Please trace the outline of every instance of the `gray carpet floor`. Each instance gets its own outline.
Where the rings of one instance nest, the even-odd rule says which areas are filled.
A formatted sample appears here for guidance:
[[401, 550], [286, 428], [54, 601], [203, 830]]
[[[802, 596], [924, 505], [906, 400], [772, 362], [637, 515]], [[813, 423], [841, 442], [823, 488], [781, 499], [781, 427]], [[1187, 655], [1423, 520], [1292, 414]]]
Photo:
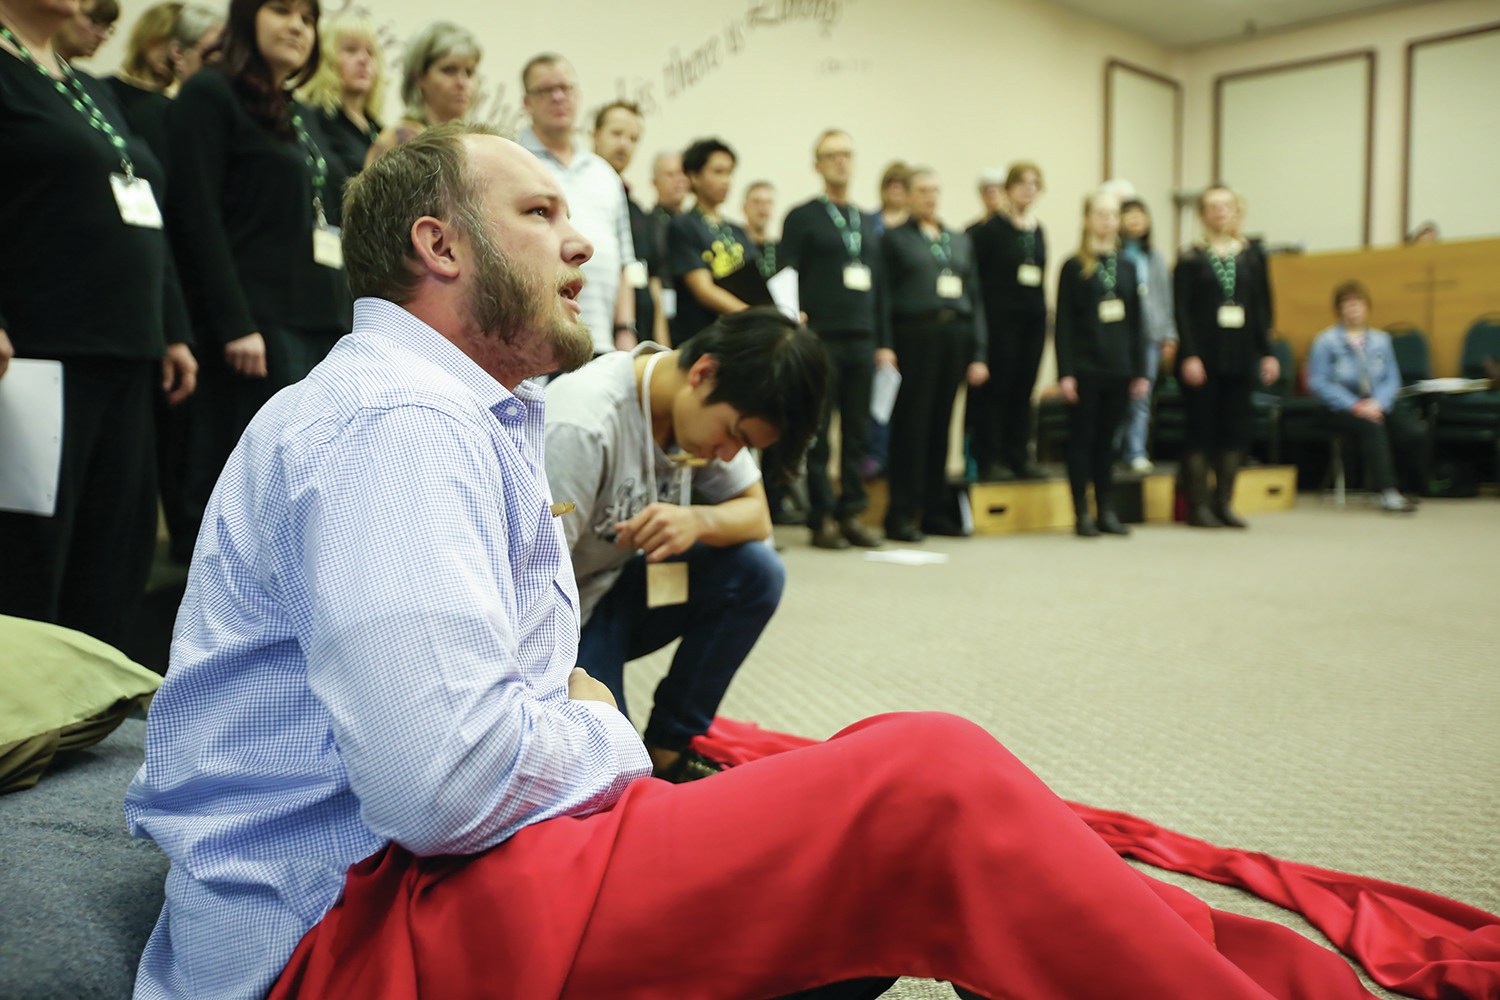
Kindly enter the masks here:
[[[1427, 501], [1415, 516], [1394, 518], [1355, 502], [1345, 509], [1305, 495], [1294, 511], [1260, 515], [1245, 532], [1142, 526], [1130, 538], [1086, 540], [1060, 534], [933, 540], [916, 548], [949, 556], [943, 565], [909, 566], [868, 562], [861, 552], [810, 549], [804, 529], [778, 528], [790, 580], [781, 608], [730, 690], [722, 714], [821, 739], [863, 716], [895, 710], [936, 709], [956, 712], [983, 724], [1065, 798], [1129, 812], [1211, 842], [1416, 886], [1500, 913], [1500, 500]], [[1217, 907], [1285, 923], [1321, 940], [1300, 918], [1232, 889], [1163, 873]], [[626, 676], [631, 712], [641, 722], [671, 647], [631, 666]], [[891, 997], [952, 997], [944, 984], [906, 980]]]

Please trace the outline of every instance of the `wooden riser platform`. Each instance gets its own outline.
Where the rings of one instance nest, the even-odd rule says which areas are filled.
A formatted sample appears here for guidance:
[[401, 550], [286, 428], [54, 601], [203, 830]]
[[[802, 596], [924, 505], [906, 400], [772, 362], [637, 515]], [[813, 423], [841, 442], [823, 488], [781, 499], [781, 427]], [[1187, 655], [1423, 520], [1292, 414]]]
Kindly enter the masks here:
[[[966, 492], [975, 535], [1000, 535], [1030, 532], [1071, 530], [1075, 521], [1070, 490], [1065, 477], [1034, 481], [969, 484]], [[1259, 466], [1243, 469], [1237, 478], [1233, 506], [1238, 513], [1249, 515], [1291, 509], [1295, 502], [1296, 470], [1294, 466]], [[1138, 483], [1139, 502], [1119, 503], [1124, 518], [1149, 523], [1172, 522], [1175, 503], [1175, 472], [1167, 471], [1143, 476], [1121, 475], [1116, 485], [1127, 494]], [[863, 519], [874, 527], [882, 526], [889, 496], [884, 480], [866, 483], [871, 503]], [[1130, 507], [1138, 507], [1137, 517], [1129, 518]]]

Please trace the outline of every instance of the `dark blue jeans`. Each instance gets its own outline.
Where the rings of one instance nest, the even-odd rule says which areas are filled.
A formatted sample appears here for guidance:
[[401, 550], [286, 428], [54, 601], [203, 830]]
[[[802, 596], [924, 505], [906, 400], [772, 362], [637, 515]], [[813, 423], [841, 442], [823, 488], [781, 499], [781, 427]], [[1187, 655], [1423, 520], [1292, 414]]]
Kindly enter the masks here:
[[751, 541], [722, 549], [698, 544], [674, 560], [688, 563], [689, 600], [685, 604], [647, 610], [644, 555], [632, 557], [582, 629], [577, 663], [610, 689], [623, 712], [626, 708], [623, 674], [626, 663], [654, 652], [681, 637], [669, 671], [658, 686], [644, 738], [647, 744], [669, 750], [685, 750], [692, 738], [706, 732], [731, 681], [776, 610], [785, 582], [785, 567], [769, 544]]

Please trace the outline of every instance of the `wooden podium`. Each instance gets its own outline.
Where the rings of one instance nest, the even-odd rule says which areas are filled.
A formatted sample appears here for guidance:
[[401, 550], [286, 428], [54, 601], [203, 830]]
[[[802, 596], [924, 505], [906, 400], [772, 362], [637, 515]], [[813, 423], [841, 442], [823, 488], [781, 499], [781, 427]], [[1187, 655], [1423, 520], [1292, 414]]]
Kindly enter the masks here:
[[1369, 288], [1373, 301], [1371, 324], [1379, 328], [1406, 323], [1422, 331], [1428, 339], [1434, 376], [1458, 376], [1463, 337], [1475, 320], [1487, 313], [1500, 312], [1500, 238], [1393, 247], [1349, 252], [1272, 256], [1269, 261], [1277, 333], [1288, 340], [1298, 361], [1304, 363], [1313, 338], [1336, 320], [1332, 304], [1333, 288], [1347, 280], [1359, 280]]

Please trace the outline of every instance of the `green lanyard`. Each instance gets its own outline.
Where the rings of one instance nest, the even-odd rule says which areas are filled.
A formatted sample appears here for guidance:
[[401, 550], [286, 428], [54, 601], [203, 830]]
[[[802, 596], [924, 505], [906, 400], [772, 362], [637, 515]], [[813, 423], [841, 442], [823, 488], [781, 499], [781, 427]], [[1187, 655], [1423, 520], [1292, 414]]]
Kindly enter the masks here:
[[1117, 273], [1118, 259], [1115, 253], [1101, 255], [1098, 259], [1099, 266], [1098, 273], [1105, 292], [1106, 297], [1113, 297], [1117, 280]]
[[1222, 291], [1226, 302], [1233, 302], [1236, 285], [1236, 274], [1235, 257], [1232, 253], [1226, 260], [1210, 249], [1208, 253], [1209, 260]]
[[107, 138], [118, 153], [125, 176], [129, 179], [134, 180], [133, 162], [130, 157], [126, 142], [108, 121], [65, 59], [56, 57], [64, 72], [64, 79], [56, 79], [40, 64], [21, 40], [6, 26], [0, 24], [0, 36], [13, 45], [26, 61], [54, 86], [58, 93], [96, 130]]
[[326, 223], [323, 205], [323, 196], [327, 183], [327, 163], [318, 147], [304, 127], [300, 113], [294, 109], [292, 113], [292, 121], [297, 137], [305, 155], [305, 160], [312, 173], [314, 191], [313, 206], [320, 226]]
[[1019, 230], [1019, 238], [1022, 252], [1026, 263], [1031, 264], [1035, 262], [1036, 234], [1034, 229]]
[[769, 278], [776, 273], [776, 244], [768, 240], [761, 248], [761, 253], [758, 263], [759, 269], [764, 278]]
[[949, 231], [941, 230], [939, 239], [935, 240], [923, 233], [928, 242], [929, 248], [933, 256], [945, 272], [951, 271], [952, 254], [951, 249], [951, 237]]
[[850, 205], [850, 217], [847, 221], [842, 213], [825, 194], [821, 199], [832, 221], [837, 228], [851, 260], [858, 261], [861, 255], [862, 243], [861, 218], [858, 208]]
[[738, 247], [743, 251], [743, 247], [732, 231], [724, 228], [718, 223], [709, 219], [707, 215], [699, 208], [694, 209], [704, 222], [714, 238], [723, 245], [723, 249], [728, 253], [733, 253], [733, 248]]

